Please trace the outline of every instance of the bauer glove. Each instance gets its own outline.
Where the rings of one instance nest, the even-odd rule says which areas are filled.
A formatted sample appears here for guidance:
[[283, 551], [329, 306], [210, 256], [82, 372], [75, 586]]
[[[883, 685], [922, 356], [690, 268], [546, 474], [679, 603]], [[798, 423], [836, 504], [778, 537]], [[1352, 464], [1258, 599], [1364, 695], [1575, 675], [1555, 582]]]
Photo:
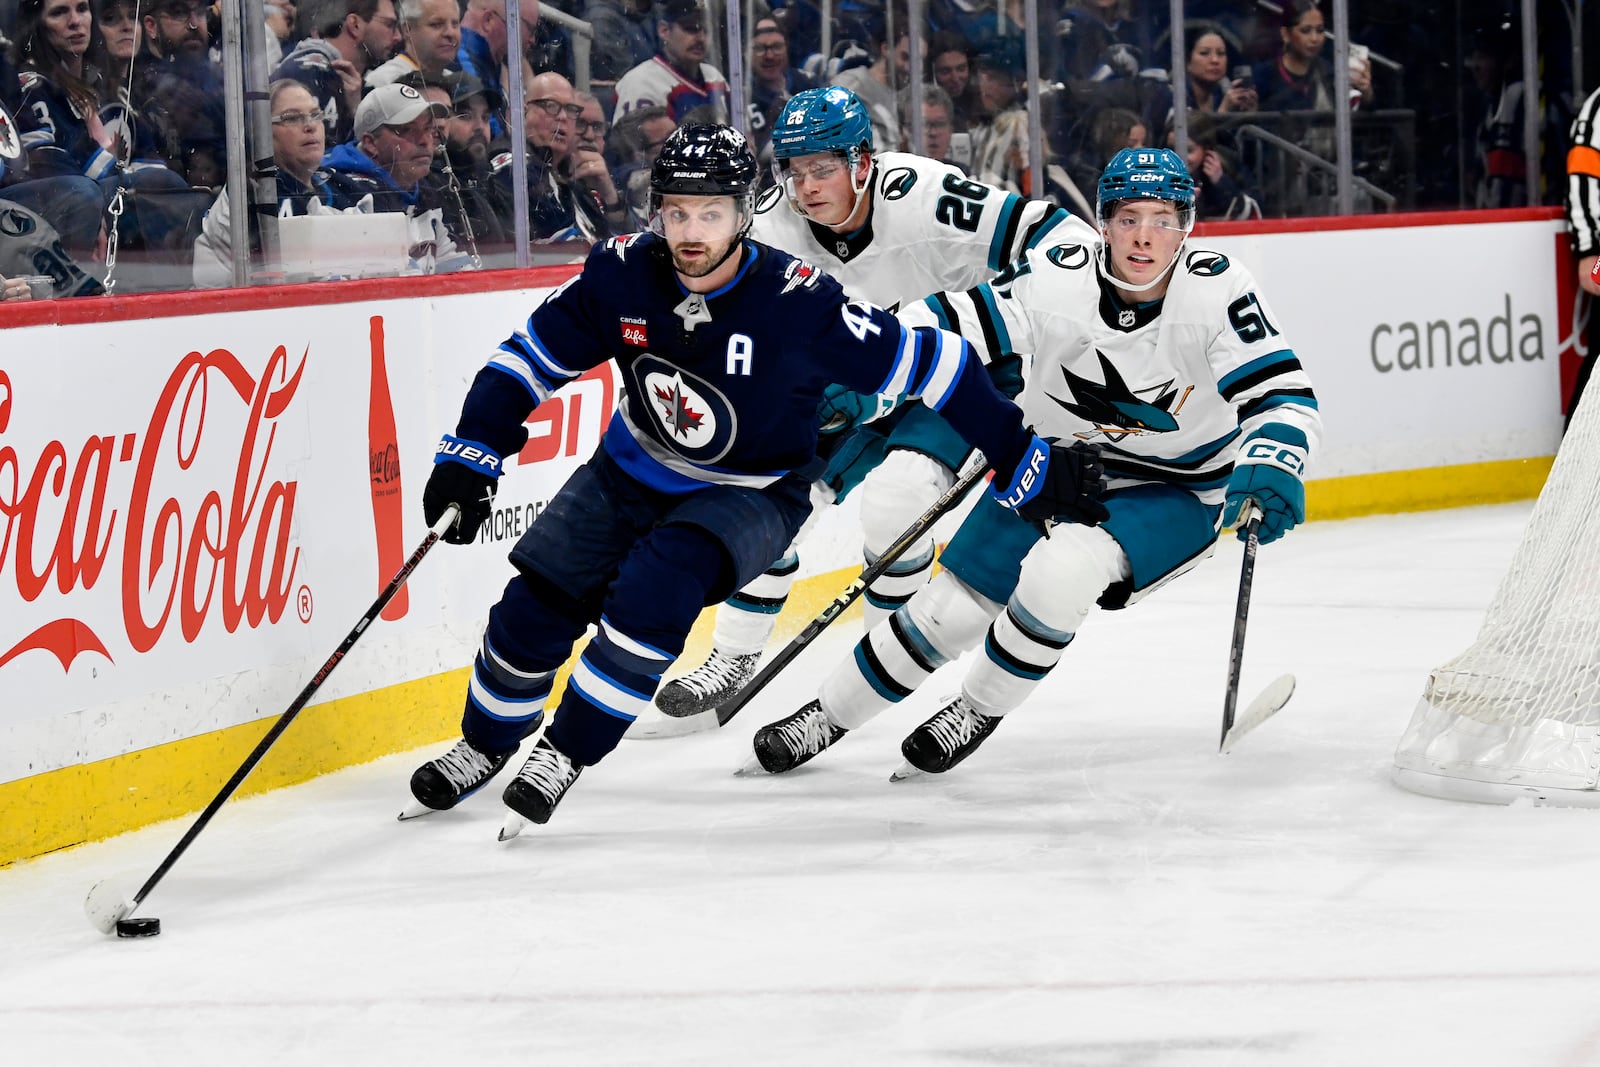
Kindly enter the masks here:
[[876, 394], [857, 393], [835, 382], [825, 388], [818, 410], [818, 433], [825, 436], [842, 434], [887, 415], [897, 406], [898, 399]]
[[[1258, 532], [1259, 543], [1266, 544], [1276, 540], [1305, 519], [1305, 491], [1302, 479], [1308, 450], [1307, 436], [1300, 429], [1281, 423], [1269, 423], [1249, 436], [1242, 445], [1227, 487], [1222, 525], [1236, 527], [1245, 502], [1253, 499], [1263, 512]], [[1246, 530], [1238, 528], [1238, 540], [1247, 540]]]
[[446, 434], [441, 440], [434, 459], [434, 467], [423, 491], [424, 518], [432, 527], [452, 504], [459, 509], [459, 518], [441, 537], [454, 545], [471, 543], [482, 525], [491, 515], [493, 500], [502, 466], [501, 458], [485, 445]]
[[1097, 448], [1082, 444], [1067, 446], [1047, 442], [1035, 434], [1008, 485], [1001, 488], [998, 475], [991, 487], [999, 503], [1030, 522], [1063, 521], [1095, 526], [1110, 517], [1100, 498], [1105, 490], [1103, 469]]

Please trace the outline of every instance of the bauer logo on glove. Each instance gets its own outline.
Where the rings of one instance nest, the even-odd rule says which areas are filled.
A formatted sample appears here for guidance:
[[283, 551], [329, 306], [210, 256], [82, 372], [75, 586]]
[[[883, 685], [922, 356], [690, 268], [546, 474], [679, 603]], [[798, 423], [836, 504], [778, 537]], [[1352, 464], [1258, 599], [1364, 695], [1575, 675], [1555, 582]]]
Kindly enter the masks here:
[[486, 446], [449, 435], [445, 435], [439, 443], [434, 461], [437, 464], [451, 461], [460, 463], [496, 476], [501, 473], [501, 458]]
[[1110, 517], [1100, 498], [1105, 491], [1103, 467], [1096, 447], [1082, 444], [1070, 446], [1046, 442], [1035, 434], [1008, 486], [996, 483], [991, 487], [1000, 505], [1035, 523], [1057, 521], [1096, 525]]

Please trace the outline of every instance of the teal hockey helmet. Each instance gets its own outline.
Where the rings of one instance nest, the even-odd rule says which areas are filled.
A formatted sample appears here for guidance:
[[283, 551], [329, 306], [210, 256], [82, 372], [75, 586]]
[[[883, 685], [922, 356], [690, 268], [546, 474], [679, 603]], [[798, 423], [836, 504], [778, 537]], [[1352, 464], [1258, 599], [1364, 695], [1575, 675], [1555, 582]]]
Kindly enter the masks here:
[[[1097, 259], [1102, 274], [1112, 279], [1119, 288], [1129, 292], [1146, 292], [1163, 283], [1176, 264], [1195, 219], [1196, 186], [1183, 160], [1175, 151], [1165, 148], [1128, 148], [1117, 152], [1103, 172], [1097, 187], [1096, 215], [1102, 239]], [[1157, 275], [1142, 283], [1135, 284], [1116, 276], [1110, 262], [1110, 232], [1112, 219], [1118, 204], [1135, 200], [1153, 200], [1172, 204], [1176, 212], [1176, 229], [1181, 235], [1171, 259]], [[1163, 219], [1155, 225], [1171, 225]], [[1137, 220], [1124, 220], [1138, 226]]]
[[771, 142], [774, 157], [780, 160], [821, 153], [843, 153], [854, 163], [861, 149], [873, 150], [871, 119], [865, 105], [851, 90], [833, 86], [803, 90], [788, 100], [774, 126]]
[[1154, 199], [1170, 202], [1176, 205], [1185, 230], [1192, 226], [1196, 196], [1195, 183], [1181, 157], [1173, 150], [1166, 148], [1127, 148], [1118, 152], [1106, 167], [1098, 181], [1096, 217], [1104, 223], [1118, 202], [1136, 199]]

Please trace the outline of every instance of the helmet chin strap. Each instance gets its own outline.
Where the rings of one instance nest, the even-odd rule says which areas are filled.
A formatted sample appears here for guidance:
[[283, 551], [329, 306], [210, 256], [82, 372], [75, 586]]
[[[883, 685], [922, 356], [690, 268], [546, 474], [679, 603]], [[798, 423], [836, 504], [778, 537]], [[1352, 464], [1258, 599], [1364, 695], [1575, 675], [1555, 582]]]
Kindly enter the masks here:
[[1140, 293], [1146, 292], [1162, 282], [1174, 268], [1187, 241], [1187, 233], [1184, 241], [1180, 243], [1169, 263], [1154, 277], [1145, 283], [1133, 283], [1122, 280], [1110, 269], [1109, 252], [1110, 243], [1108, 235], [1101, 230], [1102, 242], [1097, 264], [1101, 274], [1116, 287], [1127, 292]]

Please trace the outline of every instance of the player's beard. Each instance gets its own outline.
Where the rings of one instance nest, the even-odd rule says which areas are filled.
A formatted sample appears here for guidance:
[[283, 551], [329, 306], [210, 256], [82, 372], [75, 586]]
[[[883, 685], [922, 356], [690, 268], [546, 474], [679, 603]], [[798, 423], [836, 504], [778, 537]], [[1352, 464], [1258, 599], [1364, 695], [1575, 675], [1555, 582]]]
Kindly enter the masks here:
[[[676, 248], [669, 247], [674, 268], [680, 274], [686, 277], [696, 278], [705, 276], [721, 266], [727, 259], [736, 238], [731, 239], [716, 246], [705, 243], [684, 244]], [[680, 248], [688, 248], [703, 253], [694, 260], [685, 260], [680, 253]]]

